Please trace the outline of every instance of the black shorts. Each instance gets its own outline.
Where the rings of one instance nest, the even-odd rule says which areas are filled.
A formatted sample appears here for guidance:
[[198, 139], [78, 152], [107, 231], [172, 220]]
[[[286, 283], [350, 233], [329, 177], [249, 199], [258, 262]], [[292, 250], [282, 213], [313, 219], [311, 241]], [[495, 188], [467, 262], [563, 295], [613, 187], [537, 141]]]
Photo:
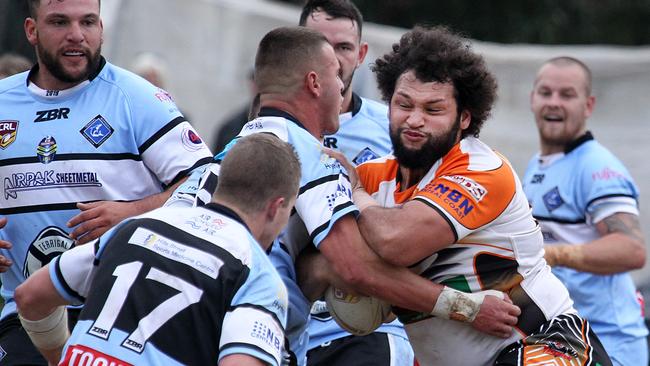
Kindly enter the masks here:
[[611, 366], [612, 363], [604, 348], [596, 335], [592, 330], [588, 322], [577, 315], [565, 314], [554, 318], [543, 324], [540, 329], [521, 340], [510, 345], [500, 352], [495, 362], [497, 366], [520, 366], [532, 364], [567, 365], [592, 365]]
[[[47, 362], [33, 344], [21, 324], [17, 314], [12, 314], [0, 321], [0, 366], [30, 366], [35, 365], [42, 366], [48, 366]], [[68, 309], [68, 326], [72, 329], [78, 318], [81, 309]]]
[[365, 336], [349, 336], [337, 339], [333, 341], [326, 346], [320, 346], [310, 350], [307, 354], [307, 366], [314, 366], [390, 366], [390, 348], [387, 333], [376, 332]]

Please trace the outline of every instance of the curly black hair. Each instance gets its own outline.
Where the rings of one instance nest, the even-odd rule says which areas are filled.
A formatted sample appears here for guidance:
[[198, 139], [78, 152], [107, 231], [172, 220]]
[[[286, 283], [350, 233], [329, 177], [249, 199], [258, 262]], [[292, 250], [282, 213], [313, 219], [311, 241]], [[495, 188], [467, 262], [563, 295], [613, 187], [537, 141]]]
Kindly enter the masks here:
[[469, 127], [462, 131], [462, 137], [471, 136], [478, 137], [482, 126], [490, 115], [491, 109], [496, 99], [497, 83], [496, 79], [487, 68], [483, 57], [472, 50], [469, 40], [443, 26], [429, 27], [418, 26], [402, 36], [399, 43], [393, 44], [392, 51], [378, 58], [370, 68], [376, 75], [378, 86], [384, 100], [389, 104], [393, 95], [398, 78], [406, 72], [413, 71], [418, 79], [424, 82], [452, 83], [454, 87], [454, 93], [459, 113], [466, 109], [471, 115], [471, 121]]

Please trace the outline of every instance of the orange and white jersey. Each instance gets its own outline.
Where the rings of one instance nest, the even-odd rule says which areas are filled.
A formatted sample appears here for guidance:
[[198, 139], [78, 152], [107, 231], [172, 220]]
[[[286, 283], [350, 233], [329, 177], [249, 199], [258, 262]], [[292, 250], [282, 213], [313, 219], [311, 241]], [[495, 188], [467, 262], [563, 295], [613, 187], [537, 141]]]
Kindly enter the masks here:
[[[519, 180], [507, 160], [476, 138], [469, 137], [461, 140], [443, 158], [439, 159], [416, 185], [403, 189], [397, 180], [399, 168], [395, 157], [389, 156], [362, 164], [358, 168], [359, 176], [368, 193], [384, 207], [392, 207], [414, 199], [424, 203], [447, 220], [455, 235], [455, 243], [421, 260], [412, 267], [422, 276], [462, 291], [471, 292], [492, 289], [505, 291], [522, 310], [515, 338], [530, 334], [545, 321], [559, 314], [574, 311], [567, 290], [551, 273], [543, 258], [543, 239], [538, 225], [533, 218]], [[466, 353], [467, 340], [475, 339], [482, 345], [475, 347], [477, 359], [476, 365], [482, 364], [506, 344], [503, 340], [479, 334], [466, 324], [407, 312], [399, 317], [405, 324], [418, 359], [423, 364], [457, 364], [457, 354], [448, 350], [450, 337], [464, 344], [462, 353]], [[468, 331], [459, 332], [459, 327]], [[446, 333], [453, 328], [454, 333]]]

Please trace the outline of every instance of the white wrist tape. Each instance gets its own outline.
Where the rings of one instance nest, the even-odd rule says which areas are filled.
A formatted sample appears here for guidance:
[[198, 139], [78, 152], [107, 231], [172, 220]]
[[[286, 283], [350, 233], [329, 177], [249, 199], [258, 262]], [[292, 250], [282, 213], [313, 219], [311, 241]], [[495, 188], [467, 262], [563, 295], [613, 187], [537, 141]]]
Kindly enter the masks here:
[[380, 205], [363, 189], [355, 189], [352, 193], [352, 198], [355, 205], [358, 209], [360, 213], [364, 210], [369, 207], [376, 206]]
[[469, 323], [473, 322], [477, 315], [484, 300], [485, 296], [490, 295], [495, 296], [504, 300], [504, 293], [496, 290], [488, 290], [475, 293], [467, 293], [456, 290], [449, 287], [445, 286], [438, 299], [430, 315], [442, 318], [455, 320]]
[[42, 319], [32, 321], [19, 316], [22, 325], [36, 347], [43, 350], [51, 350], [63, 346], [69, 337], [69, 332], [67, 322], [67, 311], [65, 306], [58, 306], [54, 312]]

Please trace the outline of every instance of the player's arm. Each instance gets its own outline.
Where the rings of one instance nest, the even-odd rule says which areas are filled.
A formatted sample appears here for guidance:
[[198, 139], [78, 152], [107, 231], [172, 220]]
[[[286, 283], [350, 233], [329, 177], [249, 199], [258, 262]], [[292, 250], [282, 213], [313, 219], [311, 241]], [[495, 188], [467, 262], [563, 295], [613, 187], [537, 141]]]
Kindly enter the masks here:
[[381, 207], [365, 190], [359, 178], [357, 171], [341, 153], [330, 149], [326, 149], [327, 153], [339, 161], [346, 170], [351, 184], [353, 201], [361, 213], [358, 222], [359, 229], [368, 245], [386, 262], [399, 266], [409, 266], [454, 243], [456, 239], [450, 223], [437, 210], [421, 201], [413, 200], [407, 202], [403, 205], [392, 208]]
[[56, 365], [60, 359], [63, 346], [69, 336], [67, 321], [67, 315], [64, 305], [69, 304], [56, 290], [50, 277], [49, 264], [36, 272], [17, 288], [14, 295], [22, 325], [34, 344], [50, 364]]
[[268, 365], [268, 364], [252, 356], [243, 354], [233, 354], [227, 356], [220, 360], [219, 366], [264, 366]]
[[77, 203], [77, 207], [82, 211], [68, 221], [67, 226], [70, 228], [77, 227], [70, 233], [70, 237], [78, 244], [84, 244], [99, 237], [112, 227], [126, 218], [136, 216], [162, 206], [176, 189], [180, 185], [188, 178], [184, 177], [174, 184], [168, 187], [165, 191], [145, 197], [139, 200], [126, 202], [106, 201], [100, 201], [89, 203]]
[[[353, 216], [347, 215], [335, 222], [329, 233], [320, 243], [319, 249], [331, 264], [333, 270], [347, 283], [362, 293], [379, 298], [401, 307], [449, 319], [456, 319], [470, 322], [477, 330], [497, 336], [506, 337], [511, 335], [512, 327], [516, 324], [520, 309], [508, 302], [493, 296], [485, 296], [485, 294], [467, 294], [430, 281], [415, 274], [406, 268], [392, 265], [384, 261], [366, 245]], [[459, 314], [459, 306], [463, 308]]]
[[646, 255], [645, 241], [641, 231], [638, 216], [634, 214], [618, 212], [611, 215], [597, 222], [595, 226], [601, 237], [587, 243], [575, 245], [565, 244], [545, 245], [545, 258], [550, 266], [563, 266], [585, 272], [600, 274], [612, 274], [642, 268], [645, 263]]

